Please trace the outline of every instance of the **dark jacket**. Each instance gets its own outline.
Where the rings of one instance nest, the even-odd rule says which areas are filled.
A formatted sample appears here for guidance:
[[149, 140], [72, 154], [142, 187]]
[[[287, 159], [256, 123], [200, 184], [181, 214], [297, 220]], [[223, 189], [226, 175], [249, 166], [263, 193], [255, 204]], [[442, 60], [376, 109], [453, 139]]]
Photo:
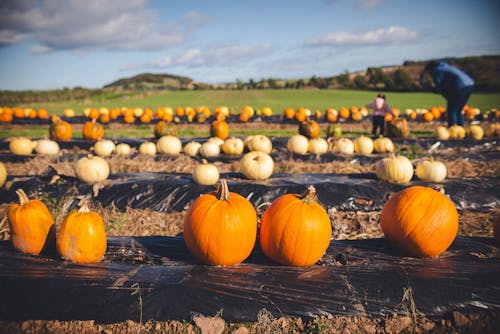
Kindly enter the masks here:
[[431, 75], [435, 83], [435, 92], [441, 94], [446, 97], [455, 95], [461, 90], [466, 87], [472, 87], [474, 83], [473, 79], [465, 72], [442, 61], [431, 71]]

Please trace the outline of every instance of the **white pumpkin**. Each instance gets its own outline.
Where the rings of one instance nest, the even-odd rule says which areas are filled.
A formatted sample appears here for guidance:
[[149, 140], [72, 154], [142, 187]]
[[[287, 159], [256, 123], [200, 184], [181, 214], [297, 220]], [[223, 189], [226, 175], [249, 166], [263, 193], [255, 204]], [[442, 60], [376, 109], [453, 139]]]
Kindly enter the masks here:
[[0, 186], [1, 188], [4, 184], [7, 178], [7, 171], [3, 163], [1, 161], [0, 163]]
[[212, 185], [217, 183], [219, 179], [220, 175], [218, 167], [215, 165], [207, 162], [207, 160], [203, 159], [201, 164], [196, 165], [193, 170], [192, 175], [194, 182], [200, 185]]
[[109, 165], [106, 160], [100, 157], [96, 156], [89, 155], [89, 156], [81, 158], [77, 161], [75, 170], [77, 175], [78, 179], [86, 183], [92, 184], [106, 180], [108, 178], [110, 171]]
[[24, 137], [17, 137], [12, 140], [9, 144], [9, 148], [12, 153], [16, 155], [28, 155], [32, 154], [34, 148], [34, 144], [31, 140], [30, 138]]
[[208, 140], [208, 141], [202, 144], [200, 148], [200, 155], [205, 158], [219, 157], [220, 153], [220, 146], [216, 141], [212, 141]]
[[206, 141], [209, 142], [214, 143], [220, 146], [224, 143], [224, 140], [218, 137], [214, 136], [215, 137], [211, 137]]
[[246, 178], [250, 179], [259, 180], [263, 180], [268, 178], [272, 175], [274, 167], [274, 163], [272, 158], [269, 154], [259, 151], [253, 151], [245, 154], [240, 161], [240, 169], [242, 173]]
[[431, 160], [426, 160], [419, 163], [416, 168], [415, 172], [418, 178], [424, 181], [431, 182], [442, 182], [446, 178], [447, 174], [447, 169], [445, 164], [439, 161]]
[[380, 137], [373, 141], [374, 146], [374, 150], [379, 153], [393, 153], [394, 151], [394, 145], [391, 139], [386, 137]]
[[243, 140], [240, 139], [235, 137], [230, 137], [225, 140], [221, 147], [223, 152], [226, 154], [231, 155], [239, 155], [243, 153], [244, 149], [244, 144]]
[[60, 152], [60, 148], [58, 143], [56, 141], [48, 139], [41, 139], [36, 142], [35, 149], [35, 150], [38, 154], [47, 155], [56, 155]]
[[317, 154], [318, 155], [326, 153], [328, 150], [328, 142], [323, 138], [318, 137], [318, 138], [311, 139], [309, 140], [309, 144], [308, 151], [313, 154]]
[[483, 139], [484, 135], [484, 131], [482, 127], [478, 125], [474, 124], [468, 127], [466, 131], [466, 135], [468, 138], [472, 138], [474, 140], [479, 140]]
[[354, 144], [350, 139], [346, 138], [340, 138], [335, 141], [333, 150], [335, 154], [336, 153], [349, 155], [354, 153]]
[[391, 155], [390, 157], [381, 159], [375, 163], [375, 170], [376, 174], [379, 179], [393, 183], [405, 184], [409, 182], [413, 176], [414, 171], [413, 166], [410, 160], [404, 156], [396, 156]]
[[440, 140], [448, 140], [450, 137], [449, 129], [443, 126], [438, 126], [435, 131], [436, 138]]
[[287, 148], [289, 152], [296, 154], [303, 154], [301, 155], [307, 154], [309, 147], [309, 142], [308, 138], [302, 135], [298, 134], [296, 134], [289, 138], [288, 142], [287, 143]]
[[454, 125], [449, 128], [449, 134], [450, 134], [449, 138], [452, 139], [458, 140], [463, 139], [465, 138], [466, 132], [464, 128], [462, 126], [458, 125]]
[[182, 144], [181, 140], [177, 137], [175, 136], [167, 135], [159, 138], [156, 145], [157, 147], [157, 152], [159, 153], [173, 155], [177, 155], [181, 152], [182, 148]]
[[115, 150], [117, 155], [124, 156], [129, 156], [131, 153], [131, 148], [129, 144], [125, 143], [121, 143], [117, 145]]
[[157, 151], [156, 144], [152, 142], [144, 142], [140, 144], [139, 149], [139, 153], [143, 155], [152, 155], [152, 156], [156, 155]]
[[354, 142], [354, 152], [359, 153], [365, 155], [369, 155], [373, 152], [374, 146], [373, 141], [371, 138], [361, 135], [363, 136], [358, 137]]
[[271, 154], [272, 150], [273, 147], [272, 142], [269, 137], [262, 135], [254, 135], [246, 138], [246, 144], [249, 151], [259, 151], [263, 152], [267, 154]]
[[116, 147], [115, 143], [112, 141], [108, 139], [102, 139], [97, 141], [94, 145], [94, 153], [101, 157], [105, 157], [109, 156], [115, 151]]
[[198, 155], [201, 147], [201, 145], [199, 142], [191, 141], [184, 146], [183, 150], [185, 154], [191, 157], [194, 157]]

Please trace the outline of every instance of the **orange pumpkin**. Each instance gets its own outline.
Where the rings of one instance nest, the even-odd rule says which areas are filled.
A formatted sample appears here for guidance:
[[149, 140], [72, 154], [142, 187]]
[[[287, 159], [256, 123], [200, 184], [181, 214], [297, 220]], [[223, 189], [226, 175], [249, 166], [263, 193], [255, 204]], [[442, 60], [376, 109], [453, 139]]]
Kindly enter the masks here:
[[33, 109], [29, 109], [28, 116], [28, 118], [32, 119], [36, 119], [37, 117], [37, 111]]
[[15, 118], [23, 118], [25, 117], [25, 113], [23, 108], [19, 107], [15, 107], [14, 109], [13, 107], [13, 114]]
[[38, 255], [47, 246], [52, 242], [55, 235], [55, 230], [54, 219], [46, 206], [40, 200], [30, 200], [23, 190], [20, 189], [15, 192], [18, 194], [20, 203], [11, 205], [8, 210], [8, 218], [11, 235], [11, 241], [15, 249], [24, 253], [34, 255]]
[[318, 123], [314, 120], [312, 120], [308, 118], [305, 118], [307, 119], [299, 124], [299, 128], [298, 130], [301, 135], [305, 136], [310, 139], [317, 138], [320, 136], [320, 127]]
[[350, 113], [349, 109], [345, 108], [346, 107], [341, 107], [338, 112], [338, 116], [342, 119], [346, 120], [347, 119], [350, 117]]
[[285, 119], [290, 120], [294, 119], [295, 111], [293, 108], [289, 107], [287, 107], [286, 109], [285, 107], [283, 114]]
[[118, 118], [119, 117], [121, 113], [120, 109], [116, 108], [112, 108], [114, 109], [109, 110], [109, 116], [110, 120], [114, 120]]
[[218, 137], [222, 139], [226, 139], [229, 135], [229, 127], [226, 121], [219, 119], [217, 119], [211, 123], [210, 131], [210, 135], [213, 137]]
[[292, 194], [285, 194], [277, 199], [267, 208], [262, 217], [260, 228], [260, 243], [263, 253], [273, 260], [284, 265], [303, 266], [312, 265], [320, 259], [330, 244], [332, 229], [328, 214], [325, 210], [316, 200], [316, 189], [310, 185], [304, 195]]
[[110, 121], [110, 114], [108, 113], [102, 113], [104, 114], [100, 114], [99, 118], [99, 122], [104, 124], [108, 124]]
[[102, 217], [95, 212], [90, 211], [85, 202], [78, 211], [75, 211], [66, 216], [61, 225], [56, 241], [57, 249], [62, 258], [78, 263], [88, 263], [97, 262], [102, 259], [106, 251], [107, 245], [106, 235], [104, 223]]
[[332, 123], [337, 121], [338, 117], [338, 113], [335, 109], [331, 108], [328, 108], [326, 111], [326, 119], [328, 122], [332, 122]]
[[175, 112], [176, 116], [181, 117], [185, 116], [185, 109], [183, 107], [179, 106], [177, 106], [175, 110]]
[[257, 231], [257, 216], [253, 205], [243, 196], [229, 191], [226, 181], [222, 180], [217, 191], [202, 195], [195, 200], [184, 217], [183, 224], [184, 239], [187, 247], [193, 256], [204, 263], [212, 265], [232, 265], [244, 261], [250, 254], [255, 244]]
[[89, 121], [84, 124], [82, 131], [82, 135], [84, 139], [95, 141], [102, 139], [104, 135], [104, 129], [102, 125], [98, 123], [97, 123], [95, 119], [91, 120], [93, 121]]
[[91, 108], [89, 114], [89, 116], [88, 117], [93, 120], [95, 119], [96, 120], [98, 119], [100, 114], [99, 110], [98, 110], [95, 108]]
[[128, 124], [132, 124], [135, 123], [135, 117], [134, 115], [129, 113], [124, 116], [124, 122]]
[[315, 116], [316, 120], [320, 121], [322, 119], [323, 115], [323, 114], [320, 110], [316, 110], [315, 112]]
[[146, 124], [151, 122], [152, 116], [148, 114], [144, 113], [143, 112], [143, 116], [142, 114], [140, 118], [141, 123]]
[[432, 113], [433, 117], [433, 119], [437, 119], [436, 120], [440, 118], [441, 116], [441, 109], [438, 107], [431, 107], [429, 111], [430, 112]]
[[13, 116], [12, 112], [6, 112], [4, 109], [4, 112], [0, 113], [0, 122], [9, 123], [11, 123], [13, 120]]
[[299, 122], [303, 122], [306, 118], [308, 116], [307, 113], [307, 109], [303, 107], [299, 107], [295, 113], [294, 118]]
[[385, 236], [389, 241], [409, 255], [420, 257], [434, 257], [445, 251], [453, 243], [458, 231], [458, 214], [453, 202], [440, 192], [428, 187], [411, 186], [391, 196], [389, 200], [383, 206], [380, 219], [380, 225]]
[[238, 116], [238, 120], [242, 122], [247, 122], [251, 117], [250, 113], [245, 111], [241, 111], [239, 115]]
[[425, 122], [432, 122], [434, 120], [434, 116], [432, 112], [428, 111], [424, 113], [422, 117]]
[[45, 109], [39, 109], [37, 112], [37, 117], [40, 119], [48, 119], [49, 115], [48, 116], [48, 111]]
[[67, 141], [71, 140], [72, 136], [72, 129], [71, 125], [67, 122], [60, 119], [57, 115], [53, 115], [51, 119], [52, 119], [52, 123], [49, 129], [49, 133], [51, 138], [57, 141]]

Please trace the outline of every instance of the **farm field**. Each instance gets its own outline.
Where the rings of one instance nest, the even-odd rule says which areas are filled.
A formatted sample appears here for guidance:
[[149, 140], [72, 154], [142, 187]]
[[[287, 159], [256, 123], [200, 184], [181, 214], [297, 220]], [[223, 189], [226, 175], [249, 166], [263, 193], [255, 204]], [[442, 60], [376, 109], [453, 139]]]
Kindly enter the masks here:
[[[274, 162], [271, 177], [264, 180], [250, 180], [242, 174], [242, 153], [231, 155], [224, 153], [207, 158], [234, 190], [251, 199], [261, 223], [263, 211], [277, 195], [293, 191], [302, 192], [310, 181], [325, 194], [317, 193], [332, 225], [330, 252], [301, 274], [313, 283], [326, 270], [340, 270], [342, 258], [331, 258], [337, 242], [381, 240], [385, 236], [380, 226], [381, 208], [390, 195], [411, 186], [443, 187], [459, 211], [458, 244], [468, 239], [483, 245], [469, 260], [477, 265], [489, 262], [494, 270], [498, 269], [498, 249], [494, 241], [494, 225], [500, 214], [498, 195], [495, 191], [500, 173], [498, 133], [475, 140], [468, 135], [462, 139], [439, 140], [435, 134], [436, 127], [444, 124], [442, 120], [430, 122], [408, 120], [410, 134], [408, 138], [393, 138], [395, 154], [407, 157], [414, 167], [431, 158], [443, 162], [448, 172], [443, 182], [427, 182], [412, 174], [411, 181], [401, 184], [383, 181], [376, 174], [376, 163], [390, 155], [373, 151], [368, 154], [334, 152], [335, 138], [324, 154], [293, 154], [287, 147], [287, 140], [298, 133], [298, 122], [283, 122], [279, 119], [271, 121], [228, 122], [230, 135], [243, 139], [255, 135], [266, 135], [274, 144], [270, 155]], [[115, 153], [104, 157], [110, 168], [110, 177], [91, 185], [81, 181], [75, 170], [77, 161], [91, 153], [95, 154], [94, 141], [82, 139], [83, 122], [72, 123], [68, 118], [73, 130], [73, 141], [58, 141], [61, 150], [55, 156], [32, 153], [22, 156], [13, 154], [8, 147], [13, 137], [22, 136], [38, 139], [48, 135], [49, 122], [0, 125], [0, 161], [5, 165], [8, 175], [7, 182], [0, 189], [0, 211], [4, 212], [18, 199], [15, 190], [23, 187], [31, 198], [40, 199], [50, 210], [59, 229], [64, 218], [77, 207], [82, 196], [91, 195], [94, 211], [103, 217], [106, 234], [108, 238], [143, 237], [166, 237], [179, 238], [183, 236], [183, 221], [189, 207], [198, 196], [215, 188], [194, 184], [192, 172], [202, 159], [200, 153], [190, 157], [183, 151], [173, 155], [157, 153], [151, 156], [139, 153], [140, 144], [147, 142], [157, 142], [154, 133], [156, 122], [150, 124], [111, 122], [104, 126], [104, 138], [130, 144], [132, 154], [120, 157]], [[226, 332], [238, 331], [254, 333], [289, 332], [327, 333], [334, 328], [343, 328], [352, 332], [487, 332], [498, 325], [498, 308], [493, 307], [486, 311], [473, 306], [462, 308], [446, 303], [447, 312], [429, 315], [419, 311], [427, 299], [420, 292], [397, 291], [400, 302], [387, 306], [393, 311], [382, 316], [352, 314], [347, 316], [316, 313], [308, 317], [284, 314], [270, 304], [251, 321], [222, 321]], [[325, 110], [331, 103], [335, 108], [364, 105], [372, 100], [374, 92], [265, 90], [248, 92], [230, 91], [170, 92], [150, 96], [112, 97], [72, 104], [58, 103], [29, 106], [48, 109], [49, 113], [62, 115], [65, 108], [73, 108], [79, 115], [87, 107], [134, 107], [189, 106], [206, 105], [212, 109], [225, 104], [238, 112], [246, 105], [270, 106], [278, 116], [289, 106]], [[3, 321], [0, 326], [12, 332], [58, 332], [71, 331], [96, 332], [148, 332], [197, 333], [204, 326], [203, 321], [218, 322], [233, 310], [214, 309], [196, 322], [193, 316], [169, 321], [150, 319], [136, 311], [133, 319], [109, 324], [77, 319], [71, 321], [47, 320]], [[390, 93], [388, 102], [401, 110], [443, 105], [442, 98], [433, 94]], [[192, 141], [207, 142], [210, 136], [210, 119], [202, 124], [182, 122], [176, 126], [183, 146]], [[362, 135], [369, 136], [371, 124], [366, 117], [362, 122], [340, 121], [343, 137], [354, 141]], [[499, 94], [475, 94], [471, 100], [471, 105], [484, 111], [500, 106]], [[433, 273], [439, 283], [446, 275], [457, 274], [453, 267], [446, 267], [446, 259], [452, 258], [461, 250], [454, 248], [440, 256], [443, 273]], [[0, 239], [6, 244], [11, 235], [7, 219], [3, 217], [0, 224]], [[43, 254], [40, 259], [59, 268], [73, 266], [66, 262]], [[97, 266], [116, 266], [116, 254], [110, 252]], [[147, 269], [150, 263], [140, 257], [122, 260]], [[424, 260], [405, 256], [400, 260], [407, 265], [428, 263]], [[496, 119], [473, 121], [485, 129], [497, 123]], [[319, 124], [320, 137], [325, 137], [330, 123], [321, 120]], [[191, 257], [183, 265], [206, 268]], [[392, 257], [392, 253], [384, 248], [380, 254]], [[224, 272], [224, 267], [214, 267], [213, 273]], [[239, 267], [250, 270], [259, 264]], [[286, 270], [276, 264], [270, 265], [277, 270]]]
[[[303, 90], [289, 89], [271, 90], [266, 90], [235, 91], [221, 90], [195, 91], [173, 91], [153, 93], [141, 93], [123, 94], [115, 93], [96, 96], [91, 99], [76, 101], [67, 101], [33, 104], [28, 106], [34, 108], [45, 108], [52, 113], [61, 114], [65, 108], [72, 108], [79, 114], [87, 107], [99, 108], [103, 107], [112, 108], [129, 107], [156, 108], [164, 106], [174, 107], [179, 106], [206, 106], [212, 109], [223, 105], [233, 109], [237, 113], [247, 104], [257, 109], [267, 105], [276, 113], [280, 113], [287, 107], [304, 107], [314, 111], [318, 109], [322, 111], [330, 107], [338, 109], [341, 107], [362, 106], [373, 101], [377, 92], [350, 90]], [[412, 93], [390, 92], [386, 94], [388, 103], [393, 107], [402, 110], [445, 105], [445, 100], [439, 95], [431, 93]], [[469, 101], [471, 106], [485, 110], [500, 107], [500, 94], [492, 93], [473, 93]]]

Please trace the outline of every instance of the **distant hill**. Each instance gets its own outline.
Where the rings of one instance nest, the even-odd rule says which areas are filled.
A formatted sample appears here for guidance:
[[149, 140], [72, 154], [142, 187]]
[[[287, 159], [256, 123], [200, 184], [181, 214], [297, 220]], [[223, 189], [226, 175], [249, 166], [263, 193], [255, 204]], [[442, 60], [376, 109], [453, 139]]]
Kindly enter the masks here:
[[129, 78], [123, 78], [106, 85], [103, 87], [104, 89], [121, 90], [127, 91], [132, 90], [140, 91], [161, 90], [169, 90], [194, 89], [194, 83], [193, 79], [187, 77], [168, 74], [143, 73]]
[[370, 67], [365, 70], [354, 72], [345, 72], [338, 75], [327, 77], [318, 77], [290, 79], [269, 78], [258, 81], [250, 80], [246, 82], [238, 81], [230, 83], [212, 84], [197, 82], [188, 77], [169, 74], [142, 73], [132, 77], [119, 79], [99, 89], [91, 89], [82, 87], [66, 88], [42, 91], [36, 90], [14, 91], [0, 91], [0, 105], [10, 105], [40, 102], [76, 100], [87, 99], [105, 93], [111, 93], [121, 97], [123, 93], [144, 92], [151, 92], [169, 90], [240, 89], [324, 89], [328, 88], [341, 89], [345, 88], [362, 90], [401, 91], [409, 92], [416, 91], [428, 91], [429, 87], [420, 81], [420, 75], [426, 63], [432, 60], [445, 60], [450, 64], [462, 69], [469, 73], [475, 81], [475, 91], [500, 93], [500, 55], [486, 55], [457, 58], [448, 57], [448, 58], [417, 61], [409, 60], [400, 65]]

